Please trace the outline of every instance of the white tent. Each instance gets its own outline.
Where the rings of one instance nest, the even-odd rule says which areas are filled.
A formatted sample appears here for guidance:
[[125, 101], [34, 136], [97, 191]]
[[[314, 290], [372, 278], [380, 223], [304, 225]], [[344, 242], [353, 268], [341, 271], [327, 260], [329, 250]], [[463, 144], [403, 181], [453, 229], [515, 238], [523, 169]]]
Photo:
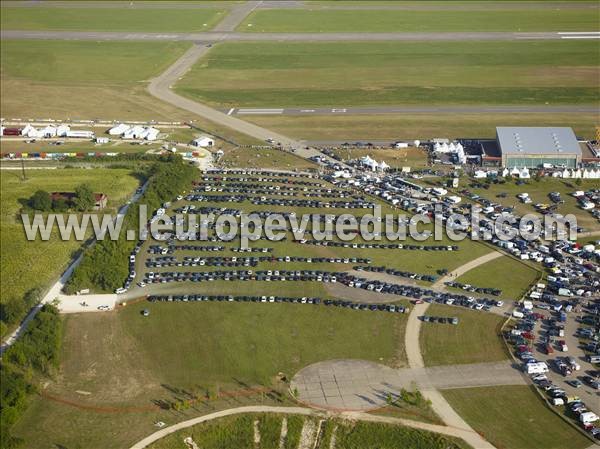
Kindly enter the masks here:
[[485, 171], [481, 170], [476, 170], [474, 174], [474, 178], [478, 179], [482, 179], [487, 177], [487, 173]]
[[59, 137], [65, 137], [68, 131], [69, 132], [70, 130], [70, 126], [62, 124], [57, 127], [56, 134]]
[[518, 176], [520, 175], [520, 171], [517, 167], [513, 167], [513, 168], [510, 173], [512, 177], [513, 176]]
[[123, 138], [126, 139], [138, 139], [142, 138], [142, 136], [145, 130], [142, 126], [134, 126], [123, 133]]
[[389, 167], [389, 165], [384, 161], [383, 161], [378, 164], [378, 169], [382, 171], [384, 171], [388, 169]]
[[130, 126], [123, 123], [121, 123], [109, 129], [108, 132], [109, 135], [122, 135], [130, 129]]
[[158, 129], [152, 127], [148, 127], [144, 130], [143, 135], [144, 140], [152, 141], [156, 140], [160, 132]]
[[524, 168], [520, 171], [519, 175], [519, 178], [522, 179], [530, 179], [531, 176], [530, 175], [528, 168]]
[[208, 136], [200, 136], [192, 141], [191, 144], [193, 146], [205, 148], [214, 146], [214, 139]]
[[46, 127], [38, 131], [41, 136], [42, 137], [49, 138], [56, 137], [57, 133], [57, 128], [51, 125], [47, 125]]

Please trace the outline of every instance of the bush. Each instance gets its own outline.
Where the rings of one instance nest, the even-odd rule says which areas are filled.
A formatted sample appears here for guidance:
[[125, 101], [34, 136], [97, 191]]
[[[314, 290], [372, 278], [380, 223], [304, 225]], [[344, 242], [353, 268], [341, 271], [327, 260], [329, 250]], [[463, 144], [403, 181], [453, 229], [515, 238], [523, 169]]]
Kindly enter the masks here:
[[52, 202], [50, 194], [46, 191], [42, 190], [38, 190], [33, 194], [28, 203], [31, 208], [40, 211], [46, 212], [52, 210]]

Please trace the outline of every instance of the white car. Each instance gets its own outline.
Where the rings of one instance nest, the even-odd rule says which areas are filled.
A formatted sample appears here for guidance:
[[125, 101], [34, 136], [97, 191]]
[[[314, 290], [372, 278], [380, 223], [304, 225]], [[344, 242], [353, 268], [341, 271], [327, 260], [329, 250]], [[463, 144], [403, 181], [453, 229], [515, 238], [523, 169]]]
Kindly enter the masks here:
[[[127, 292], [127, 289], [126, 289], [122, 287], [115, 290], [116, 295], [117, 294], [123, 294]], [[102, 305], [101, 307], [103, 307]], [[108, 307], [107, 305], [106, 307]]]

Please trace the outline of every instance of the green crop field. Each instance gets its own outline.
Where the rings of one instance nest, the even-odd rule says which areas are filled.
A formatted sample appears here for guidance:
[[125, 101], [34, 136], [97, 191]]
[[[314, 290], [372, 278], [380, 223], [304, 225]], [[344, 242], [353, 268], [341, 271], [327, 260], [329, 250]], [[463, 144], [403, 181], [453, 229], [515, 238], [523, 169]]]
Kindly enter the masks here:
[[255, 11], [238, 27], [238, 31], [257, 32], [407, 32], [472, 31], [507, 31], [511, 32], [540, 31], [594, 31], [598, 29], [597, 16], [584, 9], [530, 9], [525, 13], [519, 10], [481, 10], [477, 11], [465, 10], [427, 10], [303, 10], [275, 9]]
[[472, 105], [597, 104], [600, 98], [597, 87], [600, 79], [597, 67], [600, 60], [599, 43], [591, 41], [514, 41], [508, 42], [472, 41], [468, 42], [286, 43], [227, 43], [216, 46], [188, 72], [175, 88], [178, 92], [190, 98], [221, 106], [282, 107], [418, 105], [437, 104]]
[[209, 30], [226, 15], [226, 11], [222, 9], [211, 9], [153, 8], [136, 9], [124, 8], [78, 8], [34, 7], [30, 8], [16, 7], [2, 7], [1, 12], [1, 28], [7, 30], [54, 30], [77, 31], [119, 31], [142, 32], [195, 32]]
[[[255, 414], [246, 414], [227, 417], [193, 426], [167, 436], [149, 446], [149, 449], [182, 449], [183, 439], [189, 436], [203, 449], [258, 447], [264, 449], [282, 447], [279, 445], [283, 418], [285, 418], [288, 430], [287, 437], [283, 439], [284, 448], [294, 449], [298, 447], [302, 427], [309, 424], [318, 426], [318, 418], [293, 415]], [[339, 449], [360, 449], [367, 448], [390, 449], [400, 447], [410, 449], [465, 449], [469, 446], [461, 440], [424, 431], [386, 424], [362, 422], [353, 423], [330, 418], [323, 423], [320, 439], [315, 449], [328, 449], [332, 447]], [[254, 445], [254, 422], [258, 422], [260, 437], [260, 444]], [[335, 439], [335, 444], [330, 446], [333, 434]], [[298, 430], [291, 433], [291, 429]]]
[[288, 136], [306, 140], [338, 140], [342, 142], [366, 141], [383, 139], [391, 141], [400, 140], [428, 139], [437, 137], [458, 138], [495, 138], [496, 126], [571, 126], [578, 136], [591, 139], [595, 138], [595, 126], [600, 120], [600, 115], [592, 113], [574, 113], [570, 114], [560, 113], [493, 113], [485, 114], [465, 113], [461, 114], [453, 113], [426, 114], [422, 113], [400, 114], [340, 115], [319, 115], [301, 116], [269, 115], [244, 117], [243, 119]]
[[[520, 299], [527, 290], [539, 277], [540, 273], [531, 265], [519, 261], [507, 256], [495, 259], [473, 269], [456, 279], [460, 283], [473, 285], [479, 287], [497, 288], [502, 290], [501, 298], [512, 301]], [[507, 277], [505, 273], [511, 273]]]
[[66, 267], [73, 252], [80, 248], [81, 242], [60, 240], [57, 234], [45, 242], [38, 239], [34, 242], [27, 241], [21, 224], [17, 217], [24, 201], [28, 200], [34, 192], [40, 189], [51, 191], [72, 191], [80, 184], [87, 183], [97, 192], [105, 192], [109, 198], [110, 212], [122, 204], [128, 196], [132, 194], [139, 182], [129, 170], [115, 169], [99, 169], [95, 170], [75, 169], [61, 170], [30, 170], [26, 171], [27, 181], [21, 181], [21, 171], [3, 171], [1, 178], [1, 241], [2, 249], [0, 261], [0, 269], [2, 289], [2, 302], [19, 301], [28, 290], [38, 287], [45, 290], [49, 285]]
[[497, 448], [516, 449], [581, 449], [592, 446], [590, 441], [553, 413], [547, 407], [530, 387], [524, 386], [502, 386], [447, 390], [442, 393], [450, 404], [472, 427], [486, 438]]
[[501, 316], [490, 313], [471, 310], [456, 306], [433, 304], [427, 309], [426, 314], [432, 316], [459, 317], [459, 325], [422, 323], [420, 337], [421, 350], [426, 366], [491, 362], [508, 359], [508, 354], [503, 343], [500, 329], [504, 320]]

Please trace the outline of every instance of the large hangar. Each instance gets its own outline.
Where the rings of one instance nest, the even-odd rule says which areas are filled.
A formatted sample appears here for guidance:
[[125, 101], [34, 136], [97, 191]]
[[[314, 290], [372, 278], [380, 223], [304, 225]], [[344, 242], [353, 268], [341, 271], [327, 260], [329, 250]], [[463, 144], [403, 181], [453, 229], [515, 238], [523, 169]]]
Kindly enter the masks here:
[[576, 168], [581, 161], [582, 155], [581, 148], [572, 129], [568, 127], [496, 127], [497, 142], [501, 153], [501, 166], [510, 168], [517, 167], [537, 168], [549, 164], [556, 167]]

